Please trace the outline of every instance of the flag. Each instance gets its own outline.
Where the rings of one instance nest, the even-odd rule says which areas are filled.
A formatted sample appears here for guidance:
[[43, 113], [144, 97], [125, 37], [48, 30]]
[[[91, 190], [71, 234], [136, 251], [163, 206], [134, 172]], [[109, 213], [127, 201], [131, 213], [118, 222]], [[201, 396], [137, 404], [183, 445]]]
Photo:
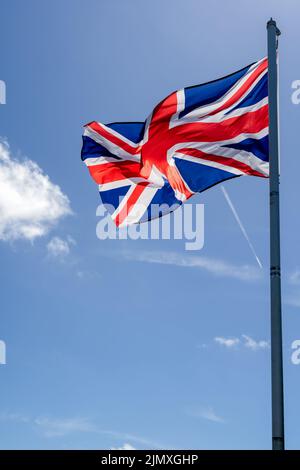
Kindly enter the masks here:
[[231, 178], [246, 175], [269, 177], [268, 150], [268, 64], [265, 58], [228, 76], [206, 83], [182, 89], [171, 94], [157, 105], [145, 122], [118, 122], [105, 125], [95, 121], [91, 122], [84, 127], [82, 159], [86, 164], [93, 179], [98, 185], [102, 202], [108, 206], [115, 224], [120, 227], [149, 220], [169, 212], [193, 195]]

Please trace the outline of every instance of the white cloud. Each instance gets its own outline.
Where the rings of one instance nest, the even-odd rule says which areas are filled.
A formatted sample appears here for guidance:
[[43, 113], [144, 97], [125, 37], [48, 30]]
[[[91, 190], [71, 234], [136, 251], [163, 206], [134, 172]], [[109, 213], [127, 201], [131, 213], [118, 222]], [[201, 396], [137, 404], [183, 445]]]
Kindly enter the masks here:
[[216, 276], [233, 278], [243, 281], [254, 281], [262, 278], [262, 274], [261, 270], [253, 266], [243, 265], [239, 266], [231, 264], [223, 260], [188, 254], [183, 254], [172, 252], [162, 252], [164, 251], [157, 252], [139, 251], [141, 252], [134, 251], [136, 252], [124, 252], [120, 254], [125, 260], [171, 265], [188, 268], [196, 268], [204, 270]]
[[112, 447], [111, 450], [136, 450], [132, 445], [128, 443], [124, 443], [124, 445], [120, 447], [116, 448]]
[[228, 338], [220, 337], [216, 337], [215, 336], [214, 341], [221, 345], [228, 347], [226, 348], [231, 348], [236, 346], [236, 345], [240, 343], [240, 342], [239, 338]]
[[268, 349], [270, 346], [268, 341], [264, 340], [259, 340], [257, 341], [252, 338], [251, 337], [244, 334], [243, 333], [242, 337], [244, 341], [244, 346], [254, 351], [256, 351], [262, 349]]
[[63, 257], [67, 256], [70, 252], [71, 248], [71, 244], [72, 245], [76, 244], [73, 238], [69, 237], [65, 240], [59, 237], [55, 236], [48, 242], [47, 247], [48, 254], [54, 257]]
[[95, 428], [93, 424], [84, 418], [57, 419], [53, 419], [44, 417], [34, 419], [34, 424], [38, 426], [46, 437], [58, 437], [67, 435], [71, 433], [78, 432], [95, 432]]
[[229, 338], [221, 337], [215, 337], [214, 340], [217, 343], [228, 348], [233, 348], [239, 345], [240, 345], [253, 351], [256, 351], [264, 349], [269, 349], [270, 345], [269, 346], [269, 341], [263, 340], [258, 340], [258, 341], [247, 335], [243, 334], [242, 333], [241, 338], [241, 339], [237, 337], [227, 337]]
[[0, 139], [0, 240], [9, 241], [24, 238], [22, 239], [33, 240], [37, 237], [45, 235], [58, 221], [62, 217], [71, 213], [69, 198], [62, 192], [59, 186], [51, 182], [49, 178], [36, 163], [28, 159], [21, 160], [14, 158], [11, 154], [8, 144]]
[[199, 407], [192, 410], [187, 413], [191, 415], [192, 416], [197, 418], [201, 418], [214, 422], [219, 423], [223, 423], [225, 422], [223, 418], [221, 416], [217, 415], [213, 408], [214, 407], [208, 406], [206, 407]]

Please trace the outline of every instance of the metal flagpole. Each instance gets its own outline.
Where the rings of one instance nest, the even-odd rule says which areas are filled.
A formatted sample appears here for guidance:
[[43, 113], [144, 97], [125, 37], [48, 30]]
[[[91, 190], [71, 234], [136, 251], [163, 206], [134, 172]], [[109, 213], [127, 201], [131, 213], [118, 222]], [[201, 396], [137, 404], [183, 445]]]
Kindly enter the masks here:
[[268, 84], [269, 106], [269, 150], [270, 172], [269, 184], [270, 190], [270, 283], [271, 305], [271, 360], [272, 382], [272, 446], [273, 450], [284, 450], [284, 411], [283, 378], [282, 337], [281, 296], [280, 247], [280, 220], [279, 197], [279, 172], [278, 137], [278, 114], [277, 91], [277, 51], [278, 37], [280, 33], [275, 21], [271, 18], [267, 23], [268, 41]]

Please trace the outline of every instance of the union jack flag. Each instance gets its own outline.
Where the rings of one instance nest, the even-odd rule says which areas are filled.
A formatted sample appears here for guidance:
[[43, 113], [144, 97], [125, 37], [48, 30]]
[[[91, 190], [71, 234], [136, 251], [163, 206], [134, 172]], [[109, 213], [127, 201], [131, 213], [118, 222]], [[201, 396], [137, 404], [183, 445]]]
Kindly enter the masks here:
[[[86, 164], [93, 179], [98, 184], [102, 202], [111, 208], [111, 215], [116, 225], [120, 227], [149, 220], [171, 210], [196, 193], [201, 192], [223, 181], [237, 176], [248, 175], [268, 177], [269, 173], [268, 152], [268, 97], [267, 76], [268, 68], [267, 59], [265, 58], [230, 75], [211, 82], [185, 88], [171, 94], [157, 105], [145, 122], [118, 122], [105, 125], [94, 121], [84, 127], [82, 158]], [[158, 214], [150, 210], [152, 206], [165, 208]]]

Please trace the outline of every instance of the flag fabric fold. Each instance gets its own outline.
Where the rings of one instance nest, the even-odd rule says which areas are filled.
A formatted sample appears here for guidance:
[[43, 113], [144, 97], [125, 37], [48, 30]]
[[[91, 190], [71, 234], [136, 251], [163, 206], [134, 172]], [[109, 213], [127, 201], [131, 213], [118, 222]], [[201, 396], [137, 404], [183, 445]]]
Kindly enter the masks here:
[[94, 121], [84, 126], [82, 157], [99, 189], [102, 202], [109, 207], [114, 222], [120, 227], [153, 219], [171, 211], [194, 194], [205, 190], [221, 182], [231, 178], [246, 175], [269, 177], [268, 150], [268, 68], [267, 59], [265, 58], [228, 76], [207, 83], [185, 88], [171, 94], [157, 105], [145, 122], [131, 122], [103, 124]]

